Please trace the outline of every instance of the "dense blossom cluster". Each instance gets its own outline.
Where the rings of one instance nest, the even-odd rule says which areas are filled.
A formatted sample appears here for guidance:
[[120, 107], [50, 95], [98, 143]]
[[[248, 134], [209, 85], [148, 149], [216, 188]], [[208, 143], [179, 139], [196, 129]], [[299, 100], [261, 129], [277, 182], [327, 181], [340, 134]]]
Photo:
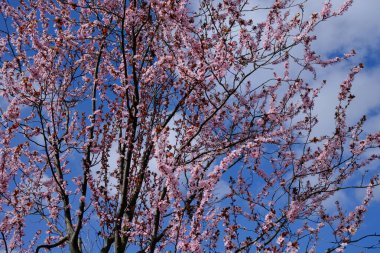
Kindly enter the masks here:
[[[325, 85], [340, 85], [317, 81], [318, 70], [354, 56], [355, 51], [326, 60], [311, 48], [317, 38], [313, 32], [318, 24], [345, 13], [353, 1], [346, 1], [339, 6], [327, 1], [311, 14], [304, 12], [308, 1], [280, 0], [263, 1], [257, 6], [247, 0], [200, 1], [199, 7], [186, 0], [62, 0], [50, 1], [40, 0], [0, 1], [0, 11], [3, 18], [0, 31], [0, 249], [22, 252], [41, 251], [61, 247], [74, 252], [154, 252], [296, 252], [344, 251], [355, 239], [379, 178], [363, 170], [379, 157], [380, 133], [365, 134], [362, 129], [366, 117], [351, 126], [347, 121], [347, 111], [354, 96], [351, 92], [354, 79], [364, 65], [354, 67], [340, 86], [335, 113], [335, 129], [319, 137], [313, 130], [318, 125], [318, 115], [313, 111], [316, 99]], [[356, 188], [368, 189], [362, 202], [348, 212], [338, 201], [333, 211], [324, 205], [335, 193]], [[320, 233], [332, 235], [330, 243], [320, 244]], [[351, 179], [361, 173], [362, 181], [355, 185]]]

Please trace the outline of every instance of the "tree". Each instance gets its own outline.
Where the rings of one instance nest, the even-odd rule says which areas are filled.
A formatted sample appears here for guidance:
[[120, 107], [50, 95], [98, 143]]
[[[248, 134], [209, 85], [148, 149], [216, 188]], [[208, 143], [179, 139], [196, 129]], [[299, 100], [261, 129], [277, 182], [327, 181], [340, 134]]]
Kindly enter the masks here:
[[[352, 81], [363, 65], [353, 67], [341, 85], [335, 115], [335, 130], [320, 136], [313, 133], [319, 118], [313, 109], [316, 98], [326, 83], [317, 81], [317, 71], [354, 55], [354, 51], [338, 58], [324, 59], [312, 50], [312, 45], [316, 38], [313, 31], [318, 24], [342, 15], [353, 2], [348, 0], [339, 7], [327, 2], [309, 16], [304, 10], [308, 1], [250, 1], [246, 0], [202, 1], [198, 7], [185, 0], [96, 0], [6, 1], [1, 1], [0, 75], [1, 115], [0, 138], [0, 215], [1, 247], [6, 251], [30, 251], [39, 252], [61, 248], [75, 252], [222, 252], [288, 252], [326, 250], [339, 251], [363, 238], [355, 237], [379, 180], [376, 173], [363, 173], [369, 164], [379, 158], [380, 133], [365, 133], [362, 129], [365, 117], [353, 126], [347, 123], [346, 113], [354, 96], [351, 92]], [[337, 201], [335, 210], [328, 209], [323, 203], [337, 192], [357, 188], [367, 188], [367, 196], [353, 209], [347, 210]], [[320, 242], [321, 233], [331, 235], [329, 243]], [[354, 184], [351, 178], [363, 175], [360, 184]]]

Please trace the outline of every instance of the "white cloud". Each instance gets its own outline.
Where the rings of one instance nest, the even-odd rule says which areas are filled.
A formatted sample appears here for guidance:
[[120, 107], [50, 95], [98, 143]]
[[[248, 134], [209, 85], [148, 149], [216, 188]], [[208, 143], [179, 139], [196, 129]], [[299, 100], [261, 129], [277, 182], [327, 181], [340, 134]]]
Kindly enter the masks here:
[[221, 179], [216, 185], [213, 192], [214, 196], [218, 198], [219, 199], [223, 198], [226, 195], [230, 193], [230, 185], [225, 180]]
[[[352, 90], [356, 97], [352, 103], [348, 111], [348, 119], [351, 124], [359, 120], [362, 115], [366, 114], [369, 119], [365, 129], [372, 132], [380, 130], [380, 100], [378, 97], [380, 93], [380, 62], [373, 61], [368, 63], [365, 62], [377, 57], [372, 54], [380, 51], [380, 22], [377, 22], [378, 18], [378, 9], [380, 9], [380, 1], [374, 0], [363, 0], [359, 1], [354, 1], [353, 5], [345, 15], [331, 19], [327, 22], [321, 24], [315, 32], [318, 38], [313, 47], [315, 51], [325, 57], [329, 56], [332, 57], [339, 56], [355, 48], [357, 55], [349, 61], [334, 66], [320, 71], [319, 80], [327, 80], [328, 84], [322, 92], [316, 103], [316, 112], [319, 116], [318, 133], [321, 134], [331, 131], [334, 127], [334, 109], [337, 104], [337, 96], [339, 89], [339, 84], [346, 79], [350, 68], [363, 61], [367, 66], [363, 71], [356, 76]], [[343, 1], [332, 1], [336, 9]], [[318, 6], [320, 1], [313, 1], [311, 6]]]
[[344, 207], [352, 203], [352, 200], [348, 197], [346, 193], [342, 191], [337, 191], [330, 197], [324, 201], [323, 201], [322, 205], [329, 211], [335, 211], [336, 209], [336, 201], [339, 201], [339, 204]]
[[[354, 48], [358, 52], [361, 57], [368, 54], [372, 50], [376, 50], [380, 49], [380, 22], [378, 22], [378, 11], [380, 8], [380, 1], [376, 0], [361, 0], [357, 1], [354, 1], [353, 5], [345, 15], [331, 19], [326, 22], [321, 24], [316, 31], [318, 38], [318, 49], [328, 53], [345, 50], [349, 51]], [[319, 0], [315, 1], [309, 1], [307, 5], [314, 9], [319, 9], [315, 7], [322, 5], [323, 0]], [[335, 10], [342, 4], [343, 0], [334, 0], [332, 2]]]

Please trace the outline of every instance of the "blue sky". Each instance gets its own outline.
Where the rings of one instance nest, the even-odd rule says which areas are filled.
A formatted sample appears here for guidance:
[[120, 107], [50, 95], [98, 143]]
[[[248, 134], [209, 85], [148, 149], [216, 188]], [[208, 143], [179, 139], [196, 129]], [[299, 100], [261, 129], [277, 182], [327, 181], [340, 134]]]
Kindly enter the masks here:
[[[319, 116], [320, 120], [318, 127], [319, 133], [326, 133], [334, 129], [334, 108], [337, 102], [336, 98], [338, 93], [339, 83], [345, 79], [349, 69], [362, 61], [366, 67], [357, 77], [353, 88], [356, 98], [351, 107], [349, 118], [351, 123], [356, 122], [364, 113], [369, 116], [365, 128], [369, 132], [378, 131], [380, 127], [380, 37], [380, 16], [378, 11], [380, 8], [380, 0], [356, 0], [351, 8], [344, 16], [332, 19], [325, 23], [323, 22], [315, 32], [318, 38], [313, 47], [318, 53], [327, 56], [331, 56], [351, 51], [352, 48], [358, 53], [355, 57], [348, 61], [343, 62], [333, 67], [320, 71], [318, 79], [326, 79], [332, 85], [327, 85], [316, 104], [316, 111]], [[375, 190], [375, 197], [366, 216], [366, 222], [362, 225], [361, 230], [357, 235], [369, 232], [380, 232], [380, 219], [377, 218], [380, 211], [380, 187]], [[333, 197], [326, 205], [334, 205], [335, 200], [338, 200], [348, 207], [354, 202], [359, 203], [363, 196], [364, 191], [359, 190], [351, 192], [341, 192]], [[306, 6], [305, 12], [319, 11], [320, 7], [324, 0], [311, 0]], [[360, 252], [360, 249], [352, 247], [347, 250], [348, 253]], [[372, 172], [379, 171], [379, 164], [369, 167]], [[334, 0], [335, 7], [344, 1], [342, 0]], [[227, 185], [221, 182], [220, 191], [222, 192]], [[109, 162], [116, 163], [116, 159]], [[267, 0], [259, 0], [263, 3]]]
[[[349, 119], [352, 123], [356, 121], [365, 113], [368, 117], [365, 128], [368, 132], [379, 131], [380, 127], [380, 63], [379, 59], [380, 51], [380, 19], [379, 17], [380, 1], [376, 0], [357, 0], [344, 16], [331, 20], [325, 24], [321, 24], [316, 32], [318, 39], [315, 44], [315, 49], [320, 52], [326, 55], [330, 55], [339, 52], [347, 52], [354, 48], [358, 54], [350, 60], [321, 73], [330, 83], [342, 81], [351, 67], [361, 62], [365, 63], [365, 68], [357, 77], [354, 83], [353, 91], [356, 97], [350, 109]], [[338, 85], [328, 85], [320, 97], [316, 109], [319, 113], [321, 120], [319, 127], [319, 131], [324, 132], [331, 128], [331, 124], [333, 121], [333, 111], [337, 89]], [[368, 233], [380, 232], [380, 222], [379, 218], [380, 208], [380, 190], [379, 187], [374, 190], [375, 196], [373, 201], [365, 218], [366, 219], [356, 237]], [[348, 206], [353, 202], [358, 201], [363, 197], [365, 191], [361, 190], [350, 192], [342, 192], [333, 197]], [[379, 163], [372, 165], [368, 170], [379, 173]], [[376, 243], [379, 238], [373, 238], [358, 244], [364, 246], [364, 242], [371, 243]], [[360, 252], [360, 248], [350, 247], [344, 252]], [[322, 1], [312, 1], [313, 6]], [[334, 204], [335, 200], [333, 198], [329, 203]], [[338, 3], [343, 1], [332, 1]], [[371, 252], [378, 252], [378, 249]]]
[[[338, 101], [337, 97], [340, 83], [345, 80], [351, 68], [364, 62], [365, 68], [355, 79], [354, 85], [352, 90], [356, 97], [350, 107], [348, 114], [348, 123], [354, 124], [365, 114], [368, 119], [364, 127], [366, 133], [380, 131], [380, 17], [379, 13], [380, 5], [380, 0], [356, 0], [345, 15], [330, 19], [326, 22], [320, 24], [314, 33], [317, 37], [312, 48], [325, 59], [343, 55], [354, 49], [357, 55], [350, 59], [335, 65], [330, 68], [319, 69], [316, 83], [327, 80], [328, 84], [323, 90], [316, 103], [315, 112], [320, 120], [313, 134], [319, 135], [328, 134], [335, 130], [334, 112]], [[380, 221], [379, 217], [380, 209], [380, 186], [374, 190], [374, 198], [365, 217], [365, 221], [361, 228], [354, 238], [358, 238], [367, 233], [380, 233]], [[336, 199], [350, 211], [361, 202], [365, 194], [365, 190], [340, 191], [325, 202], [326, 208], [334, 211]], [[309, 16], [314, 12], [319, 12], [325, 0], [310, 0], [305, 5], [305, 17]], [[324, 252], [331, 236], [321, 234], [320, 238], [323, 246], [316, 252]], [[370, 175], [379, 173], [380, 163], [374, 163], [368, 167]], [[254, 6], [261, 4], [268, 6], [275, 1], [260, 0], [252, 2]], [[377, 242], [380, 238], [372, 238], [356, 245], [369, 245]], [[345, 0], [332, 0], [333, 9], [338, 9]], [[265, 20], [265, 10], [263, 13], [255, 12], [254, 20]], [[268, 77], [268, 72], [264, 71], [261, 76], [254, 75], [256, 80], [261, 78], [265, 81]], [[346, 249], [349, 253], [360, 252], [360, 248], [353, 246]], [[351, 182], [357, 183], [361, 181], [359, 173]], [[198, 1], [193, 1], [193, 10], [197, 7]], [[379, 248], [371, 252], [380, 252]], [[364, 248], [364, 252], [369, 251]]]

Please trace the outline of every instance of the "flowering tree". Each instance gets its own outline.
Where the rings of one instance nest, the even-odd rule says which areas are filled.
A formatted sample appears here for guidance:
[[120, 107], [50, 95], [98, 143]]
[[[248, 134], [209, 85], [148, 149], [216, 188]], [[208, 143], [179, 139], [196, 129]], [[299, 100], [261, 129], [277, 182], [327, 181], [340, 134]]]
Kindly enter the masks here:
[[[318, 116], [313, 110], [315, 100], [326, 82], [317, 81], [317, 70], [348, 58], [356, 52], [351, 52], [333, 59], [324, 59], [311, 49], [316, 37], [312, 32], [319, 23], [343, 14], [353, 2], [348, 0], [340, 6], [334, 6], [328, 1], [310, 15], [303, 11], [308, 1], [300, 0], [253, 1], [246, 0], [202, 1], [199, 6], [185, 0], [78, 0], [34, 0], [17, 2], [2, 0], [0, 6], [1, 20], [0, 33], [0, 123], [0, 247], [7, 252], [39, 252], [61, 248], [75, 252], [211, 252], [288, 252], [324, 250], [341, 252], [349, 245], [360, 240], [355, 234], [361, 225], [374, 188], [380, 183], [375, 173], [363, 173], [363, 169], [379, 157], [380, 133], [365, 134], [362, 129], [365, 118], [353, 125], [347, 124], [346, 113], [354, 96], [351, 92], [352, 81], [363, 65], [353, 67], [341, 84], [335, 114], [335, 129], [323, 135], [314, 134]], [[362, 202], [348, 211], [338, 201], [334, 210], [323, 204], [337, 192], [354, 188], [366, 188], [367, 193]], [[328, 243], [320, 243], [320, 233], [330, 234]], [[351, 179], [359, 174], [363, 177], [359, 184], [353, 184]]]

